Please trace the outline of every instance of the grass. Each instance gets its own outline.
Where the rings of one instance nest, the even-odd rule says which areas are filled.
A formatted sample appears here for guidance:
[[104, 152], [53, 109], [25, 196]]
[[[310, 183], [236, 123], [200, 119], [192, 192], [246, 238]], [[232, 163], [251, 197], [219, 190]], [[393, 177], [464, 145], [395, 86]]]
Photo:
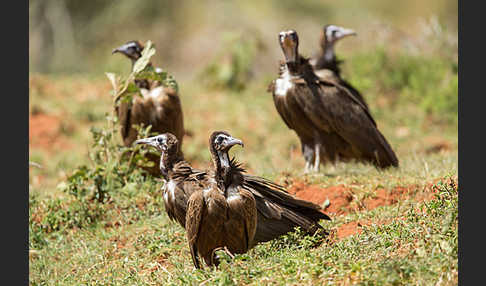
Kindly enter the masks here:
[[[161, 181], [143, 174], [137, 169], [118, 175], [122, 182], [108, 180], [110, 173], [104, 173], [107, 198], [100, 204], [93, 195], [97, 194], [92, 181], [76, 182], [75, 186], [86, 186], [85, 191], [69, 191], [67, 178], [80, 166], [104, 165], [90, 156], [98, 150], [89, 129], [108, 130], [109, 124], [106, 118], [111, 111], [110, 82], [104, 77], [31, 75], [29, 95], [31, 120], [29, 160], [40, 164], [43, 168], [29, 167], [29, 279], [31, 285], [127, 285], [178, 285], [182, 284], [199, 285], [311, 285], [315, 284], [338, 285], [457, 285], [457, 279], [457, 136], [457, 75], [449, 61], [439, 57], [421, 57], [405, 54], [388, 54], [378, 48], [367, 53], [351, 55], [344, 64], [344, 75], [363, 92], [381, 131], [393, 147], [400, 161], [400, 168], [381, 171], [361, 163], [338, 163], [335, 168], [325, 167], [318, 175], [303, 175], [304, 163], [296, 135], [283, 124], [273, 104], [271, 94], [265, 92], [267, 84], [275, 75], [269, 74], [249, 82], [241, 92], [223, 88], [213, 89], [195, 80], [178, 81], [184, 113], [185, 128], [193, 134], [184, 139], [183, 150], [187, 160], [197, 167], [205, 167], [209, 165], [208, 136], [214, 130], [226, 130], [245, 142], [245, 148], [235, 148], [232, 152], [250, 172], [290, 186], [301, 181], [323, 188], [342, 184], [352, 188], [353, 204], [358, 205], [381, 188], [389, 191], [398, 186], [417, 185], [417, 192], [433, 193], [432, 199], [424, 200], [420, 194], [401, 199], [394, 204], [370, 209], [356, 209], [340, 215], [331, 215], [332, 219], [321, 224], [333, 233], [327, 242], [322, 243], [297, 231], [274, 241], [262, 244], [232, 260], [224, 259], [219, 269], [193, 270], [183, 228], [168, 219], [161, 200]], [[335, 236], [345, 224], [359, 222], [366, 222], [359, 233], [339, 239]], [[440, 152], [429, 152], [430, 147], [446, 145]], [[112, 143], [121, 143], [116, 131]], [[115, 165], [114, 170], [123, 171], [124, 165]], [[434, 183], [436, 187], [421, 190], [430, 183]], [[56, 118], [42, 124], [45, 117]]]

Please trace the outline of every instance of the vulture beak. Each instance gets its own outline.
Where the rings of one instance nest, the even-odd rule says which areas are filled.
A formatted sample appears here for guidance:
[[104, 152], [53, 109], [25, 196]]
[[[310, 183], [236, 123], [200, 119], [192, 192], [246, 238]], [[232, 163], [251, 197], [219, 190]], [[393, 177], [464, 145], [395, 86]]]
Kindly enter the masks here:
[[340, 39], [349, 36], [356, 36], [357, 34], [354, 30], [350, 29], [348, 29], [340, 27], [337, 32], [336, 35], [337, 39]]
[[112, 54], [118, 53], [122, 53], [126, 55], [128, 55], [128, 50], [129, 46], [126, 44], [123, 45], [117, 48], [113, 49]]
[[150, 137], [142, 139], [137, 140], [132, 144], [134, 145], [143, 144], [147, 145], [152, 146], [160, 150], [164, 150], [166, 146], [167, 139], [165, 135], [157, 135], [159, 136]]
[[242, 145], [240, 146], [244, 147], [242, 140], [235, 138], [231, 137], [224, 141], [223, 148], [226, 150], [228, 150], [235, 145]]
[[148, 145], [156, 147], [156, 141], [154, 137], [148, 137], [150, 138], [145, 138], [137, 140], [133, 143], [133, 145], [137, 145], [142, 144]]
[[285, 57], [287, 63], [292, 63], [297, 62], [297, 58], [298, 54], [297, 50], [298, 46], [298, 37], [296, 32], [292, 30], [288, 30], [290, 31], [286, 31], [280, 32], [279, 37], [281, 47]]

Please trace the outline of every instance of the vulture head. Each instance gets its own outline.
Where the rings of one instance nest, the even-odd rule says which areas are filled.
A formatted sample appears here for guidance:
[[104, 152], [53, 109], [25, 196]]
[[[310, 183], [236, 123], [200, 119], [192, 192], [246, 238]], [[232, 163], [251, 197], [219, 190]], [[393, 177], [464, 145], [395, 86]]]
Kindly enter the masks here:
[[210, 141], [209, 143], [211, 147], [214, 151], [218, 151], [227, 152], [233, 146], [238, 144], [239, 145], [244, 146], [243, 142], [237, 138], [233, 138], [230, 134], [224, 131], [214, 131], [210, 137]]
[[287, 65], [288, 64], [293, 64], [297, 62], [299, 57], [298, 52], [298, 48], [299, 40], [296, 31], [292, 30], [287, 30], [289, 31], [283, 31], [279, 33], [279, 42], [285, 57]]
[[141, 56], [142, 51], [144, 48], [142, 44], [138, 41], [130, 41], [125, 44], [117, 48], [112, 51], [112, 54], [118, 53], [122, 53], [123, 54], [134, 62], [140, 58]]
[[243, 147], [244, 145], [242, 141], [236, 138], [234, 138], [228, 133], [224, 131], [214, 131], [211, 135], [209, 141], [210, 150], [212, 154], [214, 163], [217, 168], [222, 167], [230, 167], [230, 162], [228, 152], [234, 145], [240, 145]]
[[333, 47], [336, 42], [341, 39], [350, 36], [355, 36], [357, 35], [355, 31], [351, 29], [347, 29], [339, 26], [334, 25], [330, 24], [332, 25], [325, 25], [322, 30], [320, 43], [323, 48], [329, 47]]
[[160, 170], [164, 178], [167, 178], [168, 172], [176, 162], [182, 158], [182, 156], [179, 150], [179, 143], [175, 135], [168, 133], [164, 133], [164, 134], [137, 140], [133, 143], [134, 145], [139, 144], [143, 144], [155, 147], [159, 151], [161, 152], [160, 166]]
[[177, 154], [178, 150], [178, 142], [177, 137], [170, 133], [164, 133], [164, 134], [137, 140], [133, 143], [136, 144], [143, 144], [155, 147], [156, 149], [164, 154]]

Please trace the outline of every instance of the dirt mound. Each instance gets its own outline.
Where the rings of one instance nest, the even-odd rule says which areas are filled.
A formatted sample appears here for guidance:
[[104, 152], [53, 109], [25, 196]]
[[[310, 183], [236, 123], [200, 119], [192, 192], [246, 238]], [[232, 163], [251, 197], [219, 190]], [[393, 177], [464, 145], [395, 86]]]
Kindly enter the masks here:
[[370, 210], [380, 206], [385, 206], [394, 204], [403, 199], [406, 199], [410, 196], [406, 196], [414, 191], [419, 189], [419, 185], [410, 185], [408, 186], [399, 186], [392, 189], [388, 190], [381, 188], [376, 190], [374, 196], [363, 200], [363, 205], [364, 209]]
[[63, 134], [61, 134], [61, 120], [56, 116], [39, 113], [37, 114], [29, 116], [29, 147], [36, 147], [51, 151], [54, 150], [65, 149], [69, 149], [71, 146]]
[[[399, 186], [394, 188], [389, 191], [385, 189], [377, 189], [375, 196], [362, 200], [363, 209], [370, 210], [380, 206], [391, 205], [398, 202], [399, 200], [413, 197], [416, 202], [429, 201], [433, 199], [438, 190], [435, 186], [441, 179], [436, 179], [421, 187], [417, 185]], [[363, 226], [369, 226], [373, 224], [379, 225], [391, 223], [392, 220], [380, 221], [360, 220], [358, 221], [352, 221], [341, 225], [333, 230], [335, 240], [339, 240], [349, 236], [361, 233]], [[447, 179], [444, 183], [450, 185], [452, 180], [456, 186], [458, 183], [457, 177]], [[302, 193], [309, 198], [314, 198], [317, 196], [313, 196], [308, 193]], [[304, 188], [304, 192], [307, 190], [312, 190], [312, 188]], [[398, 217], [393, 220], [405, 219], [401, 217]], [[327, 190], [331, 189], [333, 187], [324, 189]], [[315, 189], [321, 190], [318, 188], [314, 187], [315, 192]], [[344, 188], [341, 184], [339, 187]], [[342, 203], [341, 206], [345, 206]]]
[[367, 210], [371, 210], [377, 207], [383, 206], [392, 205], [402, 200], [413, 198], [419, 201], [429, 200], [433, 198], [434, 194], [434, 190], [430, 187], [440, 179], [437, 179], [432, 182], [428, 183], [424, 186], [420, 186], [415, 184], [406, 186], [398, 186], [391, 189], [380, 188], [375, 190], [374, 194], [360, 201], [356, 201], [356, 197], [353, 190], [350, 186], [339, 185], [323, 188], [316, 185], [307, 185], [303, 182], [294, 182], [288, 189], [289, 193], [293, 194], [302, 199], [310, 201], [324, 207], [323, 204], [329, 199], [329, 204], [325, 209], [326, 213], [332, 215], [342, 215], [351, 212]]
[[294, 182], [290, 188], [288, 189], [289, 193], [293, 194], [302, 199], [321, 205], [327, 200], [329, 200], [330, 204], [326, 209], [326, 213], [342, 214], [346, 213], [348, 207], [353, 199], [352, 193], [350, 188], [343, 185], [332, 186], [327, 188], [321, 188], [315, 185], [307, 185], [303, 182]]

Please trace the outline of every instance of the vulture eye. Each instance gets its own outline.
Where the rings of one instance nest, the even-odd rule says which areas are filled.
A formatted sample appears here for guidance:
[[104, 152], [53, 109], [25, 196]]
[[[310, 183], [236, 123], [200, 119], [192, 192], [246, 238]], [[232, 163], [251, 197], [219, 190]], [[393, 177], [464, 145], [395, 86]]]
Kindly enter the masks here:
[[221, 144], [223, 140], [223, 139], [220, 135], [218, 138], [217, 136], [216, 142], [217, 144]]
[[158, 139], [157, 137], [157, 141], [160, 145], [161, 144], [163, 143], [163, 139], [159, 137]]

